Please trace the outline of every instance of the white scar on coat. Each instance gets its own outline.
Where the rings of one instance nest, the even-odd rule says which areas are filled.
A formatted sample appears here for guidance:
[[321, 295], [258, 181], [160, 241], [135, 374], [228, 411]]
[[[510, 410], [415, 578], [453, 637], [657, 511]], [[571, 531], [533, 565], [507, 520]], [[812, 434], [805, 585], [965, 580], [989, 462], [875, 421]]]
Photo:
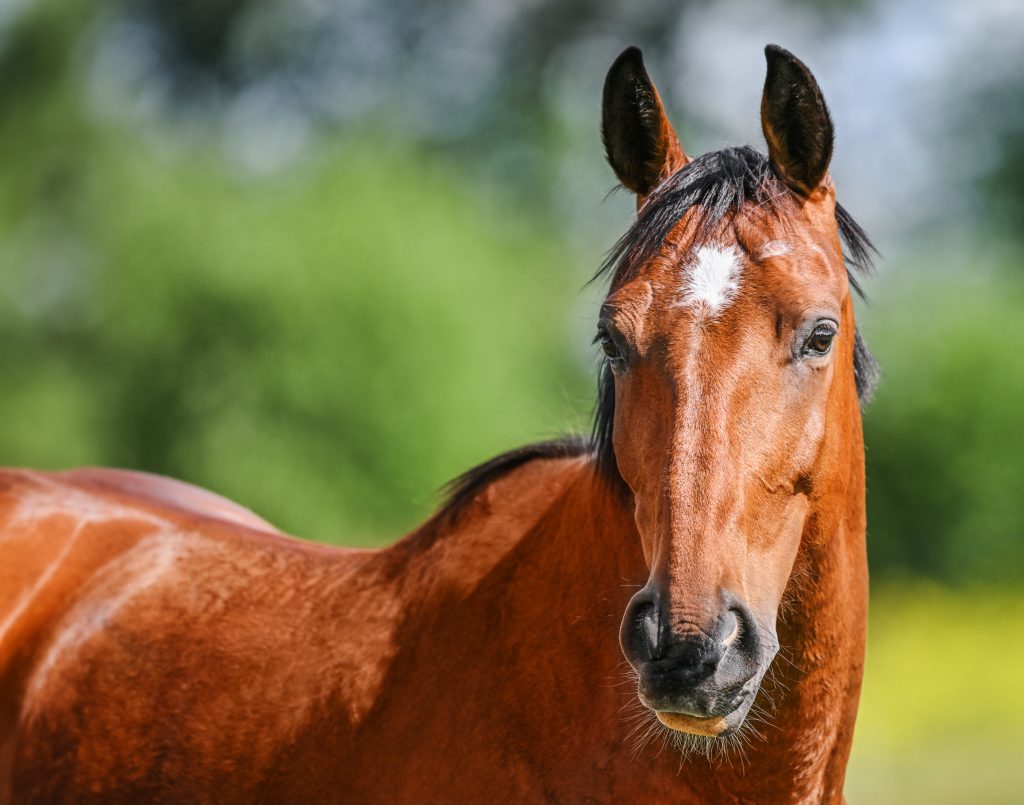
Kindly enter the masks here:
[[792, 252], [792, 248], [787, 242], [779, 240], [770, 240], [763, 243], [756, 251], [756, 259], [762, 261], [772, 257], [784, 256]]
[[678, 304], [692, 309], [699, 313], [713, 317], [719, 313], [732, 302], [739, 288], [741, 269], [740, 257], [735, 248], [707, 245], [697, 249], [690, 260], [682, 269], [684, 283]]

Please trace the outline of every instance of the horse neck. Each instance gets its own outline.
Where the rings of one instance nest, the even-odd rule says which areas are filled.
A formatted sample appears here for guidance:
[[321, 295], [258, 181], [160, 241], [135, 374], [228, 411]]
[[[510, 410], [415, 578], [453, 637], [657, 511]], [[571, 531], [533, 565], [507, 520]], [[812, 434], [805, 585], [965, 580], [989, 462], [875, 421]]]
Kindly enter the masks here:
[[778, 628], [781, 650], [774, 663], [774, 684], [766, 683], [767, 722], [760, 730], [765, 738], [762, 753], [770, 767], [785, 771], [801, 793], [796, 801], [841, 802], [845, 771], [851, 747], [863, 671], [867, 614], [867, 579], [864, 456], [859, 410], [855, 412], [841, 458], [850, 469], [845, 482], [813, 503], [780, 614]]
[[[589, 458], [531, 461], [483, 487], [458, 511], [443, 513], [381, 556], [388, 562], [401, 617], [390, 644], [399, 648], [385, 670], [378, 717], [369, 714], [362, 740], [367, 752], [390, 752], [416, 735], [416, 757], [426, 762], [423, 746], [447, 746], [451, 752], [465, 752], [468, 747], [453, 744], [453, 736], [482, 735], [501, 737], [548, 734], [552, 724], [576, 725], [573, 740], [555, 748], [541, 741], [516, 740], [532, 767], [566, 768], [593, 758], [595, 752], [612, 755], [611, 746], [622, 742], [618, 711], [625, 700], [613, 685], [625, 677], [617, 630], [625, 605], [645, 571], [631, 513], [598, 476]], [[424, 698], [444, 719], [426, 724], [420, 715]], [[508, 760], [495, 753], [493, 767], [506, 767]], [[488, 752], [486, 746], [473, 746], [473, 752]]]
[[[862, 674], [866, 604], [863, 453], [858, 418], [849, 452], [849, 481], [842, 493], [813, 503], [779, 627], [782, 650], [775, 662], [775, 686], [767, 682], [762, 697], [771, 699], [762, 741], [752, 740], [742, 760], [719, 765], [695, 757], [681, 762], [670, 753], [633, 758], [619, 710], [632, 690], [612, 687], [624, 676], [616, 632], [627, 601], [646, 576], [631, 504], [597, 480], [594, 465], [582, 459], [534, 462], [483, 488], [465, 511], [439, 517], [385, 553], [403, 614], [392, 643], [403, 648], [389, 664], [388, 676], [395, 680], [387, 711], [395, 713], [399, 686], [415, 701], [426, 689], [444, 712], [463, 716], [478, 730], [481, 720], [514, 712], [524, 725], [534, 716], [541, 733], [560, 717], [574, 724], [573, 749], [625, 756], [630, 776], [644, 770], [646, 786], [661, 778], [670, 791], [688, 787], [700, 800], [785, 798], [791, 801], [839, 801]], [[380, 746], [393, 745], [412, 726], [381, 718]], [[556, 692], [549, 689], [555, 673], [562, 675]]]
[[[631, 513], [600, 477], [588, 457], [534, 461], [483, 487], [464, 510], [443, 514], [396, 547], [404, 581], [402, 595], [406, 600], [410, 643], [432, 638], [430, 631], [421, 631], [440, 616], [450, 618], [457, 609], [462, 627], [472, 629], [466, 619], [487, 618], [487, 603], [500, 601], [506, 616], [524, 620], [488, 636], [488, 643], [522, 639], [515, 626], [533, 627], [539, 621], [551, 621], [553, 606], [575, 610], [593, 609], [596, 595], [611, 610], [632, 593], [624, 586], [642, 564]], [[608, 644], [617, 653], [617, 629], [613, 629]]]

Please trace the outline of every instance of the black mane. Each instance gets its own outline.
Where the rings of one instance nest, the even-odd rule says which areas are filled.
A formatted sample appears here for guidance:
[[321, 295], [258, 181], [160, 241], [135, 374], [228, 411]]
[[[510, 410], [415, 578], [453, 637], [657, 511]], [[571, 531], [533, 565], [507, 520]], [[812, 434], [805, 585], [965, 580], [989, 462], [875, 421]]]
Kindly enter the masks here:
[[[642, 266], [656, 255], [669, 232], [690, 209], [696, 207], [701, 211], [695, 238], [698, 242], [712, 234], [749, 202], [771, 213], [790, 201], [790, 192], [773, 172], [768, 157], [748, 145], [709, 153], [694, 159], [661, 184], [642, 207], [630, 229], [615, 243], [593, 279], [608, 277], [613, 288], [635, 276]], [[599, 467], [613, 486], [622, 486], [612, 446], [615, 396], [613, 373], [605, 360], [599, 369], [597, 406], [590, 438], [575, 436], [522, 447], [496, 457], [466, 472], [448, 486], [448, 499], [438, 516], [448, 515], [463, 508], [482, 487], [531, 460], [595, 455]], [[857, 278], [871, 272], [874, 248], [865, 232], [839, 203], [835, 212], [851, 287], [864, 298]], [[854, 346], [854, 370], [857, 392], [862, 402], [870, 401], [878, 376], [877, 364], [857, 331]]]
[[571, 435], [562, 438], [529, 444], [506, 452], [470, 469], [447, 484], [445, 488], [447, 498], [443, 506], [433, 519], [435, 521], [461, 511], [476, 495], [479, 490], [511, 471], [534, 460], [549, 459], [574, 458], [593, 453], [594, 447], [592, 439], [581, 435]]

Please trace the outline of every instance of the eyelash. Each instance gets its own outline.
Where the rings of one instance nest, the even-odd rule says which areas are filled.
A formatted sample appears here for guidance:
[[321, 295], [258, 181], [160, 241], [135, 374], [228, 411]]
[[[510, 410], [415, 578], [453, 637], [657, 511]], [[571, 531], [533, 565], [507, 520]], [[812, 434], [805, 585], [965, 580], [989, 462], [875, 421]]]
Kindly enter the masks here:
[[[818, 322], [803, 344], [802, 353], [807, 356], [816, 357], [822, 357], [828, 354], [831, 350], [834, 339], [837, 334], [837, 328], [830, 322]], [[821, 339], [825, 340], [823, 349], [816, 348], [811, 344], [817, 339]]]
[[599, 344], [606, 358], [614, 365], [620, 365], [624, 360], [618, 345], [606, 327], [602, 326], [598, 330], [594, 342]]

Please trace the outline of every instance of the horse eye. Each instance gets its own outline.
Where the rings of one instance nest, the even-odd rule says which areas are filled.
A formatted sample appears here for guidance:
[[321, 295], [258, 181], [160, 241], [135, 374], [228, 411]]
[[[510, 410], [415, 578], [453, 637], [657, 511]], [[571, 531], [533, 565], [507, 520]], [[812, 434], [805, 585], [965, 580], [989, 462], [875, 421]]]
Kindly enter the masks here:
[[603, 325], [598, 328], [597, 335], [594, 340], [599, 343], [604, 354], [611, 362], [616, 363], [620, 362], [623, 356], [615, 340], [611, 335], [608, 329]]
[[598, 338], [603, 352], [610, 360], [616, 360], [620, 358], [620, 353], [618, 348], [611, 336], [606, 332], [600, 332]]
[[818, 324], [805, 343], [804, 351], [808, 354], [822, 356], [828, 354], [831, 348], [836, 332], [832, 326], [827, 324]]

